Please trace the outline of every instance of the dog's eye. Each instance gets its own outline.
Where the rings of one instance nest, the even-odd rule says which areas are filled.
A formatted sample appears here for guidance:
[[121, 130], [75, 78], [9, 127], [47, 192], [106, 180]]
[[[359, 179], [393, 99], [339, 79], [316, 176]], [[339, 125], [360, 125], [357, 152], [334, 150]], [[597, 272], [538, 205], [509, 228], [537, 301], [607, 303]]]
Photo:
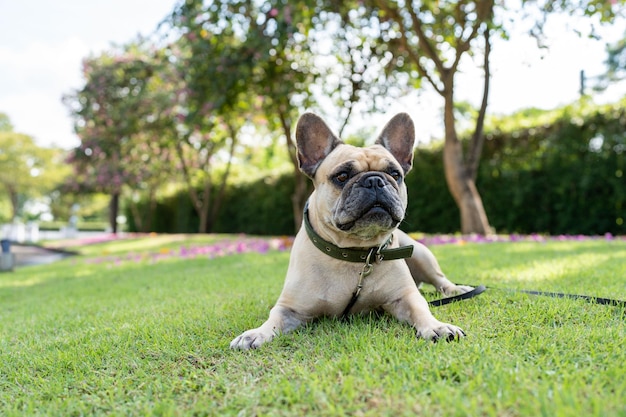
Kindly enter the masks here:
[[393, 170], [395, 171], [392, 171], [388, 174], [397, 182], [399, 182], [402, 178], [401, 172]]
[[345, 183], [349, 178], [349, 174], [346, 172], [340, 172], [335, 176], [335, 180], [339, 183]]

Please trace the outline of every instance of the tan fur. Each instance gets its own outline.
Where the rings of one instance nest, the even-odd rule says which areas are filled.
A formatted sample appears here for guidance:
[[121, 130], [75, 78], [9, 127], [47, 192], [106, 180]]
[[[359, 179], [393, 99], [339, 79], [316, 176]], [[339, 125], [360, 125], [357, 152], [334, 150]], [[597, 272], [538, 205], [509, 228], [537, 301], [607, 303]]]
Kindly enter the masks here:
[[[428, 249], [395, 227], [378, 230], [376, 224], [353, 231], [341, 231], [335, 224], [341, 206], [342, 192], [329, 178], [337, 168], [350, 161], [358, 172], [382, 172], [391, 164], [408, 173], [412, 157], [413, 123], [405, 114], [397, 116], [385, 127], [377, 144], [366, 148], [357, 148], [340, 142], [319, 118], [313, 115], [304, 115], [299, 123], [298, 140], [301, 161], [306, 161], [303, 171], [313, 178], [315, 190], [309, 199], [309, 219], [315, 231], [324, 239], [340, 247], [358, 247], [369, 248], [380, 245], [393, 235], [391, 247], [414, 245], [413, 257], [405, 260], [384, 261], [373, 265], [373, 272], [363, 280], [363, 288], [356, 303], [351, 310], [351, 314], [381, 309], [414, 327], [418, 336], [429, 340], [461, 338], [465, 333], [456, 326], [438, 321], [431, 313], [426, 301], [417, 289], [422, 282], [433, 285], [440, 293], [447, 296], [470, 291], [471, 287], [455, 285], [445, 277], [434, 256]], [[347, 262], [330, 257], [315, 247], [302, 227], [296, 236], [283, 289], [266, 322], [257, 328], [246, 331], [231, 342], [230, 347], [236, 349], [257, 348], [280, 334], [288, 333], [302, 324], [323, 316], [339, 317], [348, 304], [359, 280], [364, 264]], [[390, 180], [388, 184], [399, 199], [402, 210], [406, 210], [407, 196], [404, 180], [399, 185]], [[405, 161], [403, 168], [398, 158]]]

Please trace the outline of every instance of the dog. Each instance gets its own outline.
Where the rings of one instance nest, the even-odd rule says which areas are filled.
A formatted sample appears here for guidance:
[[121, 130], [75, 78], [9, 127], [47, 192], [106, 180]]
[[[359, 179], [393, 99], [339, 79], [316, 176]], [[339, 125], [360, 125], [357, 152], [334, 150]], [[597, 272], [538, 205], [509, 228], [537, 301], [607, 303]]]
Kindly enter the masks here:
[[295, 237], [283, 289], [267, 320], [260, 327], [243, 332], [230, 343], [230, 348], [245, 350], [259, 347], [280, 334], [285, 334], [321, 316], [339, 317], [376, 310], [382, 310], [413, 326], [418, 338], [429, 340], [458, 340], [466, 335], [460, 327], [438, 321], [432, 314], [418, 287], [424, 282], [433, 285], [444, 297], [472, 291], [473, 287], [456, 285], [446, 278], [432, 252], [397, 228], [403, 220], [407, 204], [407, 191], [404, 179], [412, 167], [415, 131], [413, 122], [407, 113], [399, 113], [386, 124], [373, 146], [362, 148], [351, 146], [338, 139], [320, 117], [312, 113], [305, 113], [299, 119], [296, 130], [297, 153], [300, 170], [314, 182], [314, 190], [308, 200], [304, 215], [303, 225]]

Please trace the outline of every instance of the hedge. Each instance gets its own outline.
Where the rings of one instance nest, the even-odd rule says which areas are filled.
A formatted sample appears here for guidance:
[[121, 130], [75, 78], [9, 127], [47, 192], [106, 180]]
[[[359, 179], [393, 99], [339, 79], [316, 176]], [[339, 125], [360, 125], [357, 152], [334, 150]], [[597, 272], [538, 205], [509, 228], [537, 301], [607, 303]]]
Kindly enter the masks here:
[[[622, 104], [596, 109], [583, 117], [566, 109], [552, 123], [504, 131], [494, 128], [488, 131], [477, 182], [490, 223], [497, 232], [513, 233], [584, 234], [626, 234], [626, 183], [625, 179], [626, 115]], [[293, 179], [290, 173], [247, 183], [230, 185], [214, 228], [213, 232], [277, 235], [294, 234], [291, 204]], [[415, 154], [414, 167], [406, 179], [409, 192], [409, 206], [406, 218], [401, 227], [405, 230], [429, 233], [454, 233], [459, 230], [460, 214], [445, 184], [441, 148], [418, 149]], [[161, 202], [157, 205], [155, 232], [196, 232], [198, 221], [185, 191]]]

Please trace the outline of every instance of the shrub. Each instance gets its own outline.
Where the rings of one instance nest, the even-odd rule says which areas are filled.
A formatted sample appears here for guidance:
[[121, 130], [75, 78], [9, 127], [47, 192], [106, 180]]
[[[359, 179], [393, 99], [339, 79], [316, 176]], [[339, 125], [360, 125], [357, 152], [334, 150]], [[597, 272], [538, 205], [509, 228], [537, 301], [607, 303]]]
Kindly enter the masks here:
[[[477, 183], [490, 223], [498, 232], [519, 233], [582, 234], [626, 234], [626, 182], [623, 177], [626, 170], [626, 102], [602, 107], [572, 106], [539, 117], [537, 111], [525, 112], [490, 122], [492, 126], [486, 132], [486, 140]], [[233, 184], [228, 188], [223, 205], [213, 229], [217, 232], [268, 235], [284, 235], [294, 233], [291, 195], [294, 184], [292, 174], [287, 173], [248, 183]], [[416, 150], [413, 169], [406, 178], [409, 194], [409, 206], [402, 229], [430, 233], [454, 233], [459, 229], [460, 215], [445, 182], [441, 146]], [[158, 202], [154, 232], [196, 232], [198, 220], [185, 191]]]

